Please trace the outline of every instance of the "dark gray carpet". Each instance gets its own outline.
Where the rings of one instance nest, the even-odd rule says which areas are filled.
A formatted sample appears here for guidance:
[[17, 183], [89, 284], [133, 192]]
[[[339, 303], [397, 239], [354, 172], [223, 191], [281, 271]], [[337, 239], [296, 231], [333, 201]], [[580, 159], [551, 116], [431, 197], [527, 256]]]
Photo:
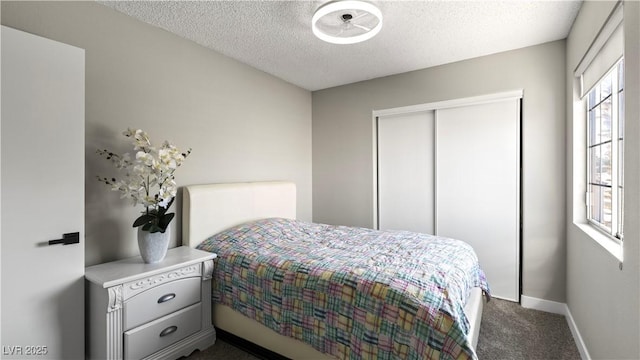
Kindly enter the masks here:
[[181, 358], [181, 360], [259, 360], [259, 358], [252, 355], [229, 344], [217, 338], [214, 345], [208, 349], [202, 352], [197, 350], [187, 357]]
[[517, 359], [544, 360], [580, 360], [580, 355], [564, 316], [523, 308], [519, 304], [502, 300], [492, 299], [489, 303], [485, 304], [477, 349], [478, 359], [505, 360]]
[[[493, 299], [485, 305], [477, 349], [478, 359], [497, 360], [528, 359], [533, 360], [579, 360], [580, 356], [564, 316], [547, 313], [523, 308], [518, 304], [501, 300]], [[223, 341], [218, 339], [214, 346], [202, 352], [196, 351], [183, 360], [223, 359], [228, 360], [254, 360], [266, 357], [256, 357]]]

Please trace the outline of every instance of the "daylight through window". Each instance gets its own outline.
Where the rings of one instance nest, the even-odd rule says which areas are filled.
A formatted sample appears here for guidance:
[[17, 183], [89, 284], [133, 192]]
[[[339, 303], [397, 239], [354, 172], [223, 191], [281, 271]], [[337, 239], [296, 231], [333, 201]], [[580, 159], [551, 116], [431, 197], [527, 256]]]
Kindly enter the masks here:
[[617, 240], [622, 241], [623, 237], [623, 184], [624, 112], [624, 61], [622, 60], [588, 93], [587, 108], [587, 166], [587, 218], [590, 223]]

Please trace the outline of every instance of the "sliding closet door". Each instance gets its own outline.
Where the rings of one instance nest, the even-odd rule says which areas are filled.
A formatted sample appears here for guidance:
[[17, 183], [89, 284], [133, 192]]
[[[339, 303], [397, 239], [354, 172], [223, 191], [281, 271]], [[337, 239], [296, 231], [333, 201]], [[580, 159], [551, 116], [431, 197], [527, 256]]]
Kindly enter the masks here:
[[486, 273], [493, 296], [515, 301], [519, 301], [519, 199], [520, 119], [519, 98], [490, 103], [438, 110], [436, 116], [436, 231], [438, 235], [463, 240], [473, 246]]
[[378, 169], [378, 229], [387, 229], [406, 230], [434, 234], [434, 146], [433, 142], [434, 130], [434, 111], [379, 117], [377, 121]]

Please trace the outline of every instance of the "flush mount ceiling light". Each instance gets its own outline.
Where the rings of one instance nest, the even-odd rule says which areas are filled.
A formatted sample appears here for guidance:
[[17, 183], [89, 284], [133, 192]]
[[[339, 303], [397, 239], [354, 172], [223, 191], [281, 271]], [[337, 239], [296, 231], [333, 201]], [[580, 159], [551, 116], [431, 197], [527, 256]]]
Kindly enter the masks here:
[[367, 40], [375, 36], [382, 29], [382, 13], [377, 7], [369, 3], [357, 0], [344, 0], [338, 1], [330, 2], [320, 7], [314, 14], [312, 18], [312, 31], [320, 39], [330, 43], [339, 44], [353, 44]]

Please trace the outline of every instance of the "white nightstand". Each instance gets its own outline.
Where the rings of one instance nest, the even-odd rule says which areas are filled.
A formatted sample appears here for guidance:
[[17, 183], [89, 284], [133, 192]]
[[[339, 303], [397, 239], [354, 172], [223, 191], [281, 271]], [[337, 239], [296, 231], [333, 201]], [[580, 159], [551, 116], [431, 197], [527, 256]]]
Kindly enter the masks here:
[[211, 319], [211, 280], [214, 264], [215, 254], [182, 246], [168, 250], [166, 257], [161, 263], [145, 264], [139, 256], [85, 268], [85, 277], [87, 281], [87, 317], [88, 325], [87, 338], [88, 356], [92, 359], [173, 359], [189, 354], [196, 349], [204, 350], [215, 342], [215, 332]]

